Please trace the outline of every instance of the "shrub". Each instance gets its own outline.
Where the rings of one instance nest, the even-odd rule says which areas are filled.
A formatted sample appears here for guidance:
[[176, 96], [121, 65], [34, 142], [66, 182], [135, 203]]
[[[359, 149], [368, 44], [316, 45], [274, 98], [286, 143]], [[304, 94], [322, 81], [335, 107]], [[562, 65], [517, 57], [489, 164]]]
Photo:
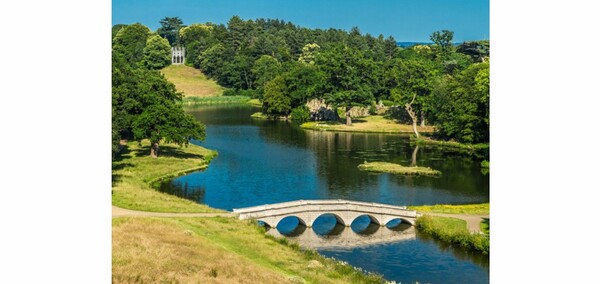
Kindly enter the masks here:
[[233, 89], [228, 89], [224, 90], [224, 91], [222, 95], [225, 96], [236, 96], [237, 94], [237, 92]]
[[377, 107], [375, 105], [371, 105], [368, 110], [370, 115], [377, 115]]
[[303, 105], [293, 109], [291, 113], [291, 120], [302, 123], [308, 121], [310, 118], [310, 113], [309, 108]]
[[387, 107], [393, 106], [395, 105], [393, 101], [387, 100], [382, 100], [382, 102], [384, 106], [389, 106]]

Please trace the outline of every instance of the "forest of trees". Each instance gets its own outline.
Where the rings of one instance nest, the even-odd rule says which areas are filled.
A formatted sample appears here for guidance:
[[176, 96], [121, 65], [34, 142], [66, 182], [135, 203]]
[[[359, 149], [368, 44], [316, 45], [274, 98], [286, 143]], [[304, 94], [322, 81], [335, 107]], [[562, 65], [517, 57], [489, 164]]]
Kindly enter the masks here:
[[[323, 99], [329, 105], [346, 110], [347, 123], [351, 123], [350, 110], [356, 106], [369, 106], [381, 102], [402, 107], [411, 118], [414, 124], [436, 125], [436, 136], [441, 139], [451, 139], [465, 143], [489, 142], [489, 41], [465, 42], [459, 45], [453, 45], [453, 32], [445, 30], [433, 32], [430, 36], [433, 44], [416, 46], [404, 49], [397, 46], [396, 40], [391, 36], [364, 34], [356, 26], [348, 32], [340, 29], [308, 29], [280, 20], [266, 19], [246, 20], [234, 15], [226, 25], [209, 23], [185, 25], [179, 18], [164, 18], [155, 34], [141, 24], [113, 26], [113, 69], [113, 73], [123, 65], [130, 66], [139, 72], [153, 73], [163, 65], [164, 52], [169, 45], [180, 45], [186, 47], [186, 63], [198, 69], [228, 89], [225, 94], [239, 94], [261, 99], [263, 103], [263, 113], [271, 115], [290, 115], [302, 120], [307, 116], [306, 102], [315, 98]], [[123, 84], [113, 75], [113, 90]], [[145, 78], [155, 76], [158, 83], [160, 75], [139, 75]], [[123, 129], [137, 125], [127, 121]], [[159, 34], [164, 40], [157, 39]]]

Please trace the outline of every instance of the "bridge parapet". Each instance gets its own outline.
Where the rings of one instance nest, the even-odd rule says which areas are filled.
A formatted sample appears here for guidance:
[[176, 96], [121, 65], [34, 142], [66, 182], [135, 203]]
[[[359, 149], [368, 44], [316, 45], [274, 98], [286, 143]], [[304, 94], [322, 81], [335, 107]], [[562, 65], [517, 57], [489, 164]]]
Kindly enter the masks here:
[[327, 213], [334, 214], [340, 223], [349, 226], [355, 218], [364, 215], [368, 215], [377, 224], [384, 225], [391, 220], [398, 218], [402, 219], [413, 225], [417, 217], [417, 211], [409, 210], [404, 206], [397, 206], [385, 204], [361, 202], [337, 199], [338, 200], [302, 200], [256, 206], [238, 209], [234, 209], [233, 212], [238, 213], [241, 219], [253, 218], [266, 223], [272, 227], [276, 227], [280, 220], [289, 216], [294, 216], [300, 219], [306, 226], [311, 227], [313, 222], [320, 216]]

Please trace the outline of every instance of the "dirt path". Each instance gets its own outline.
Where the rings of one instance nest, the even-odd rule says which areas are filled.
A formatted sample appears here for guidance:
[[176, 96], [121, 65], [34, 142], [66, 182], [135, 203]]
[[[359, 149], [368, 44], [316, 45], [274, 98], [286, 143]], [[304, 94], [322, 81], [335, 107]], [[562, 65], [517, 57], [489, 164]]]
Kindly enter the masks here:
[[237, 217], [237, 214], [233, 213], [170, 213], [152, 212], [131, 210], [118, 207], [112, 206], [112, 218], [119, 217], [128, 217], [132, 216], [151, 217]]
[[428, 215], [444, 217], [448, 217], [461, 219], [466, 221], [467, 223], [467, 228], [472, 232], [480, 232], [480, 222], [484, 220], [485, 219], [490, 219], [489, 215], [478, 215], [456, 214], [435, 213], [427, 212], [420, 212], [424, 215]]
[[[112, 205], [112, 217], [130, 217], [134, 216], [149, 217], [236, 217], [239, 215], [234, 213], [172, 213], [152, 212], [131, 210], [118, 207]], [[468, 229], [473, 232], [480, 232], [480, 222], [484, 220], [484, 218], [489, 219], [489, 215], [477, 215], [455, 214], [434, 213], [424, 212], [423, 215], [428, 215], [444, 217], [458, 218], [466, 221]]]

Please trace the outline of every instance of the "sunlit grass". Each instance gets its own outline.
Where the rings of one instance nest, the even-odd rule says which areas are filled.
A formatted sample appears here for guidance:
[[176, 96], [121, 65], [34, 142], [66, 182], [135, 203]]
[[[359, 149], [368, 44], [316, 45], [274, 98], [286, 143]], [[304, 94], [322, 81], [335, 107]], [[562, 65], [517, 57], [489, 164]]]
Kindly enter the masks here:
[[434, 170], [428, 167], [417, 167], [419, 166], [411, 167], [404, 166], [397, 164], [385, 162], [366, 162], [357, 166], [359, 170], [374, 172], [385, 172], [394, 174], [407, 175], [423, 175], [434, 176], [441, 175], [441, 171]]
[[[347, 126], [343, 123], [336, 121], [329, 121], [307, 122], [302, 124], [301, 127], [307, 129], [330, 131], [353, 132], [391, 133], [409, 134], [414, 133], [413, 130], [412, 125], [400, 124], [394, 120], [386, 118], [380, 115], [375, 115], [366, 117], [353, 119], [351, 126]], [[419, 127], [416, 127], [420, 133], [432, 133], [434, 130], [432, 126]]]
[[416, 225], [419, 231], [427, 234], [437, 239], [447, 243], [455, 245], [462, 248], [478, 251], [489, 255], [489, 235], [468, 232], [466, 221], [460, 219], [425, 215], [417, 218]]
[[289, 244], [265, 235], [263, 229], [252, 223], [231, 218], [118, 218], [113, 220], [113, 282], [149, 282], [210, 283], [214, 282], [225, 283], [382, 283], [382, 278], [377, 275], [366, 275], [345, 264], [323, 257], [313, 251], [302, 251], [296, 244]]
[[251, 100], [250, 97], [245, 96], [241, 96], [224, 96], [202, 97], [187, 97], [183, 99], [183, 104], [187, 106], [206, 105], [230, 104], [247, 104]]
[[123, 152], [120, 158], [113, 162], [112, 169], [113, 182], [112, 193], [112, 203], [116, 206], [129, 209], [156, 212], [223, 212], [182, 198], [159, 192], [150, 185], [159, 181], [204, 168], [217, 152], [191, 144], [187, 147], [182, 147], [172, 144], [160, 145], [158, 158], [154, 159], [149, 154], [149, 141], [144, 141], [141, 146], [136, 142], [129, 142]]
[[454, 205], [438, 205], [416, 206], [409, 206], [410, 209], [426, 213], [426, 212], [437, 213], [460, 214], [468, 214], [485, 215], [489, 215], [490, 209], [490, 203], [482, 203], [480, 204], [476, 204]]
[[218, 96], [222, 94], [224, 89], [213, 80], [209, 79], [199, 70], [189, 66], [183, 65], [169, 65], [160, 71], [164, 74], [168, 81], [172, 82], [176, 87], [178, 91], [183, 92], [185, 97], [197, 97]]

